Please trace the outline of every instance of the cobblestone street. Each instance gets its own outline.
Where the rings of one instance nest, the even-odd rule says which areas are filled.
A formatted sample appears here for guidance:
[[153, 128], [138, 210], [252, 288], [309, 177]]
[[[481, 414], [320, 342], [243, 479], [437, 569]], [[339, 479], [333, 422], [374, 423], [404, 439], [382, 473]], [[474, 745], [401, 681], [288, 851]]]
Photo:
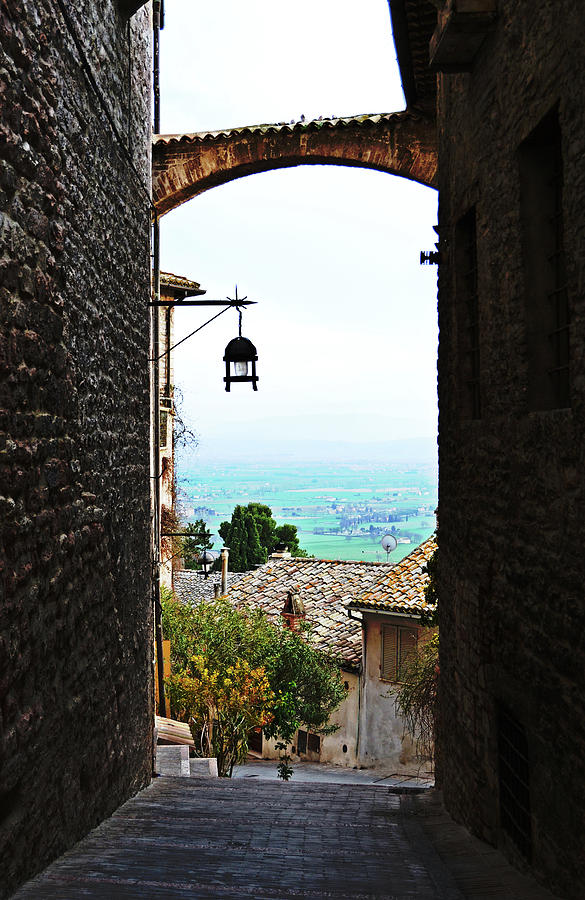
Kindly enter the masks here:
[[122, 806], [115, 814], [14, 896], [19, 900], [49, 898], [163, 898], [167, 900], [190, 897], [259, 898], [274, 900], [297, 897], [364, 898], [447, 900], [500, 898], [504, 900], [545, 900], [551, 896], [513, 870], [496, 851], [470, 837], [444, 814], [436, 791], [397, 793], [386, 785], [279, 782], [242, 778], [236, 780], [163, 777]]

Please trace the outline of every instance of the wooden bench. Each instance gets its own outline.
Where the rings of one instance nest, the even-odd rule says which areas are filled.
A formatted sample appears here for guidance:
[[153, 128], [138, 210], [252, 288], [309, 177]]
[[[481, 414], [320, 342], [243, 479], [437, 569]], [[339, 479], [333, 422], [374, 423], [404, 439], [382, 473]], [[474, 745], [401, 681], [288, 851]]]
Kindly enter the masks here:
[[194, 742], [188, 724], [156, 715], [155, 722], [157, 730], [157, 742], [163, 744], [178, 744], [194, 746]]

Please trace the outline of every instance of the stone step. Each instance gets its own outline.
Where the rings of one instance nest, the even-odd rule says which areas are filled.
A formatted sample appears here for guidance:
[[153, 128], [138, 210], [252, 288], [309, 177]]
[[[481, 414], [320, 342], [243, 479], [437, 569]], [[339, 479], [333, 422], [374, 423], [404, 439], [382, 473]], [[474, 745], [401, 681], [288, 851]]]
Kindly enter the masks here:
[[183, 777], [218, 777], [217, 760], [213, 758], [189, 758], [189, 747], [185, 745], [158, 745], [156, 751], [156, 771], [158, 775]]

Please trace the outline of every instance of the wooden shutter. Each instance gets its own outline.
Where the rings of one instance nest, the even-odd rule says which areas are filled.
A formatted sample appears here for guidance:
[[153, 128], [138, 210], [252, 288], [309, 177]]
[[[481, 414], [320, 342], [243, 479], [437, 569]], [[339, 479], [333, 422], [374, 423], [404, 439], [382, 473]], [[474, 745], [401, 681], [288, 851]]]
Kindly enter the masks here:
[[382, 626], [381, 677], [383, 680], [392, 681], [396, 681], [397, 665], [397, 626]]
[[399, 630], [398, 678], [400, 679], [402, 670], [405, 664], [407, 664], [410, 657], [416, 652], [417, 644], [417, 632], [415, 629], [401, 628]]

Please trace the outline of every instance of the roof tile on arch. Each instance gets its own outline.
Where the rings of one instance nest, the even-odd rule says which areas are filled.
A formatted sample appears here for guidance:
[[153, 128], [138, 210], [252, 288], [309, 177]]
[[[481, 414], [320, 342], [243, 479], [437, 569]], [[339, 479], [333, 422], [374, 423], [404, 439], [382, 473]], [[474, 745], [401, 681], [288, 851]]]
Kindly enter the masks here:
[[219, 138], [233, 138], [246, 134], [275, 134], [279, 132], [308, 131], [318, 131], [324, 128], [338, 128], [361, 127], [365, 129], [373, 127], [383, 122], [395, 119], [419, 119], [420, 115], [416, 112], [411, 110], [403, 110], [398, 112], [370, 114], [361, 114], [343, 117], [319, 117], [315, 119], [307, 120], [303, 118], [287, 122], [267, 123], [210, 131], [178, 134], [169, 134], [153, 135], [153, 144], [169, 144], [182, 142], [191, 143], [198, 143], [209, 142]]
[[350, 619], [347, 613], [347, 603], [369, 584], [375, 572], [382, 568], [390, 568], [384, 563], [376, 563], [337, 561], [308, 558], [270, 558], [268, 562], [233, 585], [228, 592], [228, 598], [239, 607], [246, 606], [260, 608], [270, 617], [281, 617], [288, 591], [298, 592], [306, 611], [306, 621], [313, 626], [313, 640], [317, 647], [340, 657], [348, 668], [356, 667], [361, 661], [362, 649], [361, 626], [356, 620]]
[[[228, 573], [228, 599], [237, 607], [256, 607], [275, 618], [281, 616], [288, 591], [299, 593], [305, 608], [307, 622], [313, 626], [315, 645], [340, 657], [348, 668], [356, 668], [361, 661], [362, 649], [361, 624], [347, 615], [349, 609], [417, 616], [432, 609], [424, 600], [424, 589], [429, 580], [424, 567], [437, 546], [431, 537], [396, 564], [359, 561], [341, 561], [306, 558], [271, 558], [267, 563], [248, 573]], [[211, 599], [214, 594], [213, 584], [220, 579], [215, 573], [206, 580], [200, 572], [181, 571], [174, 574], [175, 594], [181, 602], [196, 603], [203, 599]]]

